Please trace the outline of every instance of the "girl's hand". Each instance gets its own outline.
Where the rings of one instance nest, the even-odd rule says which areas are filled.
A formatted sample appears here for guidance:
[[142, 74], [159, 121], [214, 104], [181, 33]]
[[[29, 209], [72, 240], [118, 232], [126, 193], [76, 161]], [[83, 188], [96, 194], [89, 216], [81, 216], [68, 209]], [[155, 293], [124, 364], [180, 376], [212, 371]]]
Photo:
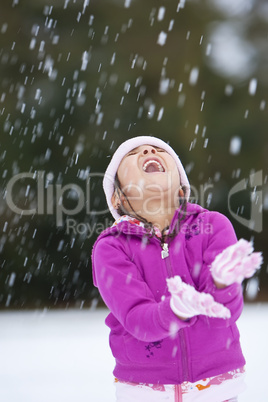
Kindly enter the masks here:
[[211, 273], [214, 280], [216, 287], [221, 288], [230, 285], [236, 282], [241, 283], [246, 278], [250, 278], [260, 267], [263, 261], [262, 254], [261, 252], [253, 252], [253, 248], [252, 244], [244, 239], [240, 239], [237, 243], [233, 245], [228, 247], [221, 253], [217, 255], [215, 259], [211, 265]]
[[168, 290], [171, 294], [170, 306], [172, 310], [180, 319], [185, 320], [190, 318], [196, 315], [205, 315], [210, 317], [225, 318], [223, 319], [230, 318], [231, 315], [229, 310], [221, 304], [216, 302], [213, 297], [209, 294], [199, 292], [192, 286], [183, 282], [179, 276], [175, 276], [175, 277], [167, 279]]

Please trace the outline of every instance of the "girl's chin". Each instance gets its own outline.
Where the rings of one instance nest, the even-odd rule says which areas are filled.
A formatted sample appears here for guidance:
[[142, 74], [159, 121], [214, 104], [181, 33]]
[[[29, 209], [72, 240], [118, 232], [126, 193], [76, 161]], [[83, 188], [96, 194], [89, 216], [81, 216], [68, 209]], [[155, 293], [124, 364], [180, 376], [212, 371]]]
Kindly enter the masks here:
[[179, 189], [179, 185], [177, 186], [172, 186], [170, 182], [171, 181], [161, 180], [160, 180], [156, 178], [155, 180], [151, 180], [144, 183], [142, 191], [145, 193], [146, 192], [166, 192], [168, 191], [170, 193], [174, 192], [178, 193]]

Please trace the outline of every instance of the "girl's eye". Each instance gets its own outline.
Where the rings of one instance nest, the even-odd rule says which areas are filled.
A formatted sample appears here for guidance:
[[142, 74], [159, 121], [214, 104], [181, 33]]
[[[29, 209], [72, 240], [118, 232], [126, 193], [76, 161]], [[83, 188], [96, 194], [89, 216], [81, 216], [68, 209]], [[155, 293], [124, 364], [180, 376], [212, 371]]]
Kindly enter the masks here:
[[155, 150], [159, 151], [157, 152], [167, 152], [163, 149], [160, 148]]
[[125, 156], [131, 156], [137, 154], [137, 153], [138, 152], [134, 151], [129, 153]]

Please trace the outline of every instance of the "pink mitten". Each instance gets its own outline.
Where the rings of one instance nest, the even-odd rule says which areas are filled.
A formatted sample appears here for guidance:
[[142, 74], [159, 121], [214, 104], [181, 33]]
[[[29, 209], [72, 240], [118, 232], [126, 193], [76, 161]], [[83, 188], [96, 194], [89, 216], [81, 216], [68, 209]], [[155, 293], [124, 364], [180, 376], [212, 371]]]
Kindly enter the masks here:
[[240, 239], [237, 243], [233, 245], [228, 247], [219, 254], [215, 259], [211, 265], [211, 273], [214, 280], [219, 283], [227, 286], [235, 282], [241, 283], [246, 278], [253, 276], [257, 269], [259, 269], [263, 261], [262, 254], [261, 252], [253, 252], [253, 248], [252, 244], [244, 239]]
[[216, 302], [212, 296], [203, 292], [201, 293], [199, 292], [192, 286], [183, 282], [179, 276], [175, 276], [167, 279], [168, 289], [171, 294], [170, 306], [173, 312], [180, 317], [185, 318], [190, 318], [196, 315], [205, 315], [211, 317], [226, 318], [230, 318], [231, 315], [229, 310], [221, 304]]

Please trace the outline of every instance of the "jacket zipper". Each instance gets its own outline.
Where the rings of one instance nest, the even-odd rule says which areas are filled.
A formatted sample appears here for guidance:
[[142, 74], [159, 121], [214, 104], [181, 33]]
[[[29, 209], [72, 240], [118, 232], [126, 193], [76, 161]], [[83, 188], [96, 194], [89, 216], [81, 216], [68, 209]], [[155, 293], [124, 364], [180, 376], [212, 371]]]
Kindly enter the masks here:
[[167, 272], [169, 278], [173, 276], [173, 271], [170, 260], [169, 254], [168, 243], [165, 243], [161, 242], [162, 251], [161, 252], [161, 256], [165, 261], [166, 268]]
[[189, 373], [187, 360], [186, 351], [186, 342], [185, 331], [182, 327], [179, 332], [179, 337], [181, 346], [182, 364], [182, 369], [183, 381], [189, 381], [188, 376], [189, 378]]
[[[187, 361], [186, 350], [186, 345], [185, 332], [182, 328], [179, 332], [179, 336], [181, 348], [182, 362], [182, 369], [183, 381], [188, 381], [188, 377], [189, 373]], [[168, 244], [169, 243], [161, 242], [162, 251], [161, 252], [161, 256], [165, 261], [168, 277], [170, 277], [174, 276], [172, 266], [170, 260]]]
[[176, 384], [174, 387], [175, 395], [175, 402], [182, 402], [182, 391], [181, 386], [180, 384]]

